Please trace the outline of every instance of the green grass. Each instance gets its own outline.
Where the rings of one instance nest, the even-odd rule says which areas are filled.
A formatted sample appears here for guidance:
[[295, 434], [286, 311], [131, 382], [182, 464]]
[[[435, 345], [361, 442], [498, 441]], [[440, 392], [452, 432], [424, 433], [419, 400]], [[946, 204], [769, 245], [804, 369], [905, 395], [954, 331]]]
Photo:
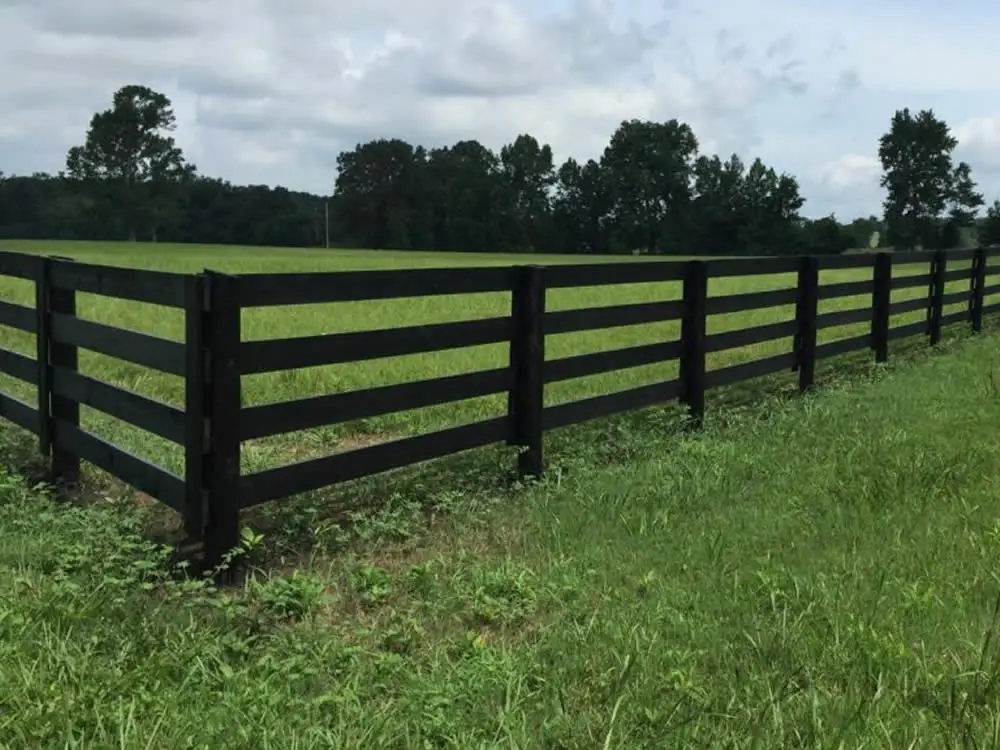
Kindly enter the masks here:
[[0, 478], [0, 744], [12, 748], [558, 748], [999, 747], [1000, 715], [997, 608], [1000, 597], [1000, 390], [996, 376], [1000, 355], [993, 335], [945, 343], [943, 351], [909, 366], [877, 369], [868, 381], [739, 412], [711, 411], [703, 433], [670, 433], [652, 415], [577, 428], [578, 448], [536, 486], [511, 490], [488, 481], [494, 470], [486, 457], [469, 458], [462, 473], [449, 461], [402, 479], [361, 481], [355, 490], [383, 507], [347, 533], [337, 524], [319, 523], [308, 503], [286, 505], [299, 521], [247, 539], [251, 554], [265, 568], [240, 589], [219, 595], [197, 583], [170, 580], [164, 554], [142, 538], [143, 516], [130, 505], [106, 501], [84, 508], [54, 504], [9, 477]]
[[[187, 272], [208, 268], [233, 272], [294, 272], [324, 270], [608, 261], [635, 262], [633, 257], [600, 258], [337, 250], [333, 251], [105, 243], [4, 242], [0, 248], [69, 256], [89, 262]], [[480, 294], [459, 296], [245, 310], [243, 317], [244, 340], [291, 337], [329, 332], [368, 330], [434, 322], [476, 319], [509, 314], [509, 294]], [[506, 366], [509, 348], [502, 344], [350, 364], [279, 372], [243, 378], [244, 404], [253, 405]], [[504, 414], [505, 397], [498, 395], [246, 443], [243, 460], [245, 473], [363, 443], [407, 435]], [[177, 340], [183, 339], [182, 313], [163, 307], [79, 294], [78, 309], [84, 317]], [[667, 323], [552, 336], [545, 341], [549, 359], [679, 338], [679, 323]], [[183, 385], [181, 379], [88, 352], [81, 352], [82, 372], [178, 406], [183, 406]], [[553, 384], [546, 388], [545, 403], [554, 404], [677, 377], [676, 361]], [[680, 283], [660, 283], [550, 291], [546, 304], [552, 310], [680, 298]], [[139, 455], [179, 472], [184, 464], [181, 449], [85, 408], [83, 426]], [[793, 305], [741, 314], [712, 316], [707, 324], [710, 333], [792, 319]], [[793, 273], [765, 277], [712, 279], [709, 294], [719, 295], [795, 286]], [[788, 338], [708, 356], [711, 369], [790, 350], [793, 342]], [[31, 284], [0, 278], [0, 298], [33, 303]], [[34, 355], [32, 337], [5, 330], [0, 335], [0, 346]], [[866, 296], [821, 302], [821, 311], [870, 306], [870, 298]], [[819, 343], [865, 332], [866, 324], [822, 330]], [[864, 271], [822, 272], [821, 284], [864, 278]], [[31, 400], [32, 391], [7, 377], [0, 377], [0, 389]], [[895, 291], [894, 300], [925, 294], [925, 288]], [[926, 264], [896, 268], [899, 274], [926, 272]], [[920, 312], [894, 317], [893, 326], [921, 318]], [[967, 288], [967, 281], [948, 284], [948, 292]]]

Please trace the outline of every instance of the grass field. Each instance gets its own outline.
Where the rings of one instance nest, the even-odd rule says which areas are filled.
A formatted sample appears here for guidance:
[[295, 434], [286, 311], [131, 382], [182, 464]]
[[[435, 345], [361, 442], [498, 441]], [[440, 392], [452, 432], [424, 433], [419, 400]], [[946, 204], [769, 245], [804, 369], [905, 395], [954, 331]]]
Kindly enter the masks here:
[[[88, 262], [186, 272], [207, 268], [231, 272], [294, 272], [320, 270], [585, 262], [609, 258], [356, 251], [53, 242], [5, 242], [0, 248], [69, 256]], [[243, 339], [280, 338], [330, 332], [388, 328], [422, 323], [474, 319], [509, 314], [509, 294], [482, 294], [446, 297], [246, 310], [243, 320]], [[507, 345], [490, 346], [350, 364], [273, 373], [243, 378], [245, 404], [251, 405], [507, 366]], [[347, 445], [405, 435], [503, 414], [506, 399], [494, 396], [252, 442], [244, 446], [244, 471], [260, 470], [309, 455], [325, 454]], [[77, 307], [83, 317], [179, 340], [183, 334], [182, 313], [165, 308], [80, 294]], [[679, 338], [679, 322], [547, 337], [548, 359]], [[182, 407], [182, 380], [89, 352], [81, 352], [82, 372]], [[552, 404], [674, 378], [678, 374], [676, 361], [554, 384], [546, 388], [546, 402]], [[680, 298], [680, 283], [663, 283], [550, 291], [546, 306], [552, 310]], [[183, 456], [177, 447], [85, 408], [82, 417], [84, 426], [131, 451], [179, 472]], [[793, 306], [709, 318], [709, 333], [792, 319]], [[709, 294], [716, 295], [795, 286], [794, 274], [747, 278], [713, 279]], [[708, 365], [712, 368], [791, 350], [791, 338], [710, 355]], [[30, 304], [33, 300], [30, 283], [0, 278], [0, 297]], [[0, 345], [33, 355], [33, 338], [6, 329], [0, 335]], [[821, 302], [821, 311], [871, 306], [869, 296]], [[864, 332], [864, 324], [821, 331], [819, 343]], [[862, 278], [867, 271], [822, 272], [821, 283]], [[0, 389], [30, 398], [23, 384], [2, 377]], [[894, 292], [894, 300], [927, 293], [922, 287]], [[921, 312], [894, 317], [893, 326], [919, 319]], [[897, 268], [896, 273], [926, 272], [926, 264]], [[948, 284], [948, 292], [967, 288], [967, 281]], [[619, 262], [635, 262], [632, 257], [615, 257]]]
[[[996, 338], [946, 342], [940, 353], [813, 396], [736, 413], [710, 412], [704, 432], [685, 435], [645, 427], [601, 427], [578, 447], [575, 465], [530, 488], [481, 487], [457, 500], [452, 486], [473, 480], [446, 468], [438, 478], [398, 482], [389, 506], [360, 525], [350, 544], [312, 528], [315, 542], [294, 559], [267, 558], [270, 572], [223, 596], [165, 575], [165, 556], [141, 538], [142, 515], [129, 505], [106, 502], [87, 508], [52, 505], [7, 476], [0, 479], [0, 746], [14, 748], [456, 748], [892, 748], [999, 747], [1000, 709], [997, 615], [1000, 602], [1000, 395]], [[270, 540], [250, 539], [252, 555], [264, 555]]]

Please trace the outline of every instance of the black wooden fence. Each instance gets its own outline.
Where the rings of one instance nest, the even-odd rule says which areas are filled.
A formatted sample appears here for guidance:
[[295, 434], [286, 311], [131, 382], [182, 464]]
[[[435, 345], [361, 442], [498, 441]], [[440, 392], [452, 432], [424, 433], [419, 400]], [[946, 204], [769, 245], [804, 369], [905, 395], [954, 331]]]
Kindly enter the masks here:
[[[950, 252], [644, 262], [584, 265], [334, 272], [261, 275], [181, 274], [98, 266], [24, 254], [0, 253], [0, 274], [35, 282], [36, 309], [0, 300], [0, 323], [37, 336], [36, 359], [0, 348], [0, 371], [37, 387], [35, 405], [0, 393], [0, 416], [36, 434], [57, 480], [76, 481], [82, 458], [182, 513], [189, 536], [204, 539], [208, 560], [216, 560], [238, 543], [241, 508], [490, 444], [518, 445], [518, 470], [524, 477], [543, 473], [543, 434], [548, 430], [679, 399], [696, 422], [703, 417], [707, 390], [782, 371], [796, 370], [800, 389], [811, 388], [818, 360], [870, 348], [876, 361], [887, 360], [890, 341], [921, 333], [936, 345], [943, 326], [964, 322], [979, 332], [985, 314], [1000, 311], [1000, 302], [986, 306], [985, 297], [1000, 292], [1000, 284], [987, 287], [988, 264], [1000, 248]], [[510, 292], [510, 315], [496, 318], [274, 340], [241, 341], [241, 310], [258, 307], [480, 293]], [[241, 377], [246, 375], [507, 342], [510, 365], [497, 369], [251, 407], [241, 405]], [[241, 476], [241, 444], [248, 440], [495, 394], [508, 394], [506, 415]], [[179, 308], [186, 314], [185, 341], [172, 341], [76, 317], [76, 291]], [[181, 410], [79, 373], [78, 347], [185, 378], [185, 408]], [[81, 403], [184, 447], [186, 469], [181, 477], [125, 451], [80, 427]], [[556, 359], [545, 359], [547, 335], [680, 320], [680, 339]], [[678, 359], [679, 378], [545, 407], [545, 384]], [[546, 312], [547, 289], [681, 281], [682, 299]], [[709, 278], [776, 274], [797, 273], [795, 288], [709, 297]], [[794, 304], [795, 319], [706, 335], [707, 317]], [[791, 351], [714, 370], [706, 369], [707, 354], [792, 336]], [[818, 345], [817, 332], [833, 326], [870, 323], [865, 334]], [[820, 300], [871, 294], [870, 306], [818, 314]], [[871, 268], [871, 278], [820, 285], [820, 270]], [[923, 320], [890, 328], [892, 314], [926, 311]], [[926, 296], [892, 302], [892, 290], [926, 287]], [[927, 264], [925, 273], [895, 276], [893, 266]], [[968, 280], [969, 289], [946, 295], [946, 282]], [[971, 266], [949, 270], [948, 262], [971, 261]], [[944, 307], [961, 303], [963, 309], [945, 314]]]

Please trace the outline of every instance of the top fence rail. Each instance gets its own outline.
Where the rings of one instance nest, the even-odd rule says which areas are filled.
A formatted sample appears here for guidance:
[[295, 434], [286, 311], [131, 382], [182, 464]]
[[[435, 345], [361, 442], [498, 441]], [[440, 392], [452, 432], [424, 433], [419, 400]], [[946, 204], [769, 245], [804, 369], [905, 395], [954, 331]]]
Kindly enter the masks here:
[[42, 256], [34, 256], [11, 252], [0, 252], [0, 275], [32, 280], [37, 280], [40, 276], [43, 260]]
[[186, 284], [191, 275], [151, 270], [126, 268], [79, 263], [68, 259], [0, 252], [0, 275], [38, 281], [47, 270], [49, 280], [54, 287], [127, 300], [184, 309]]
[[236, 276], [238, 300], [241, 307], [257, 307], [293, 305], [482, 293], [510, 291], [515, 277], [515, 269], [508, 267], [479, 267], [475, 268], [461, 268], [327, 272], [323, 273], [247, 274]]
[[[504, 266], [368, 270], [266, 274], [235, 274], [240, 307], [265, 307], [470, 294], [508, 292], [517, 284], [517, 268]], [[76, 291], [177, 308], [186, 307], [186, 278], [199, 275], [88, 264], [62, 259], [0, 251], [0, 276], [38, 280], [46, 263], [54, 286]], [[555, 265], [545, 267], [545, 286], [549, 289], [683, 281], [687, 260], [665, 258], [652, 260]], [[797, 272], [803, 256], [763, 257], [704, 259], [709, 277], [754, 276]], [[874, 266], [876, 252], [817, 257], [820, 270], [853, 269]], [[893, 265], [929, 263], [933, 253], [929, 251], [892, 252]], [[948, 260], [972, 260], [976, 249], [946, 251]]]
[[51, 282], [57, 287], [121, 299], [178, 308], [185, 308], [186, 283], [190, 275], [158, 271], [91, 265], [69, 261], [51, 261]]

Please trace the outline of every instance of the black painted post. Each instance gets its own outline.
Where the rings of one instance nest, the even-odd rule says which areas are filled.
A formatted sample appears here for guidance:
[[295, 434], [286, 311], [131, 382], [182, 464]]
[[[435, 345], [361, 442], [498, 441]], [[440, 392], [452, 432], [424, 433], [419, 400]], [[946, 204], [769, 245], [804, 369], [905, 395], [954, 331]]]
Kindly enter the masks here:
[[[206, 270], [204, 281], [207, 287], [207, 303], [205, 313], [205, 330], [207, 334], [208, 381], [205, 398], [209, 418], [207, 476], [207, 522], [205, 530], [205, 562], [211, 567], [218, 566], [240, 542], [239, 514], [240, 444], [238, 425], [241, 402], [241, 382], [237, 352], [241, 343], [241, 319], [236, 278]], [[219, 577], [225, 583], [236, 579], [236, 571], [231, 567]]]
[[683, 311], [681, 336], [680, 383], [680, 401], [687, 406], [691, 427], [699, 427], [704, 419], [705, 401], [706, 344], [708, 282], [707, 264], [702, 261], [690, 261], [686, 263], [683, 287]]
[[986, 250], [978, 247], [973, 258], [972, 271], [970, 282], [970, 320], [973, 331], [981, 333], [983, 317], [984, 294], [986, 275]]
[[806, 391], [812, 388], [815, 374], [819, 277], [819, 262], [816, 256], [802, 256], [798, 275], [798, 296], [796, 310], [797, 333], [795, 341], [796, 367], [798, 371], [800, 391]]
[[891, 300], [892, 257], [890, 253], [881, 252], [875, 255], [873, 301], [873, 312], [871, 328], [871, 345], [875, 355], [875, 362], [883, 363], [888, 360], [888, 351], [890, 322]]
[[72, 262], [72, 259], [51, 257], [44, 261], [43, 283], [45, 288], [42, 294], [45, 299], [45, 337], [48, 341], [46, 382], [45, 388], [49, 395], [47, 414], [40, 414], [41, 419], [48, 417], [47, 439], [51, 440], [51, 470], [53, 478], [57, 483], [72, 486], [80, 481], [80, 458], [70, 451], [60, 448], [58, 437], [59, 425], [64, 424], [71, 427], [80, 428], [80, 410], [78, 401], [51, 392], [51, 384], [56, 367], [73, 373], [79, 370], [78, 351], [77, 346], [56, 341], [51, 334], [55, 322], [61, 316], [76, 317], [76, 303], [75, 290], [60, 288], [52, 283], [52, 269], [55, 264], [63, 262]]
[[36, 357], [38, 381], [37, 402], [39, 417], [39, 451], [42, 456], [50, 457], [52, 448], [50, 408], [51, 384], [49, 361], [50, 332], [49, 297], [49, 276], [47, 259], [39, 257], [35, 272], [36, 351]]
[[510, 349], [511, 365], [514, 378], [513, 388], [508, 397], [508, 415], [510, 426], [510, 443], [521, 448], [518, 458], [518, 474], [520, 478], [541, 477], [544, 471], [543, 440], [544, 378], [543, 374], [545, 354], [544, 338], [545, 288], [543, 267], [530, 266], [519, 269], [512, 295], [512, 318], [513, 332]]
[[209, 375], [207, 368], [206, 344], [209, 336], [205, 278], [201, 276], [191, 276], [186, 279], [185, 300], [185, 336], [186, 358], [185, 387], [185, 496], [184, 529], [189, 539], [199, 539], [203, 537], [206, 515], [205, 501], [207, 476], [206, 467], [208, 444], [208, 426], [206, 409], [211, 400], [211, 395], [208, 391]]
[[941, 325], [947, 255], [942, 249], [934, 252], [931, 263], [931, 280], [928, 311], [930, 345], [935, 347], [941, 340]]

